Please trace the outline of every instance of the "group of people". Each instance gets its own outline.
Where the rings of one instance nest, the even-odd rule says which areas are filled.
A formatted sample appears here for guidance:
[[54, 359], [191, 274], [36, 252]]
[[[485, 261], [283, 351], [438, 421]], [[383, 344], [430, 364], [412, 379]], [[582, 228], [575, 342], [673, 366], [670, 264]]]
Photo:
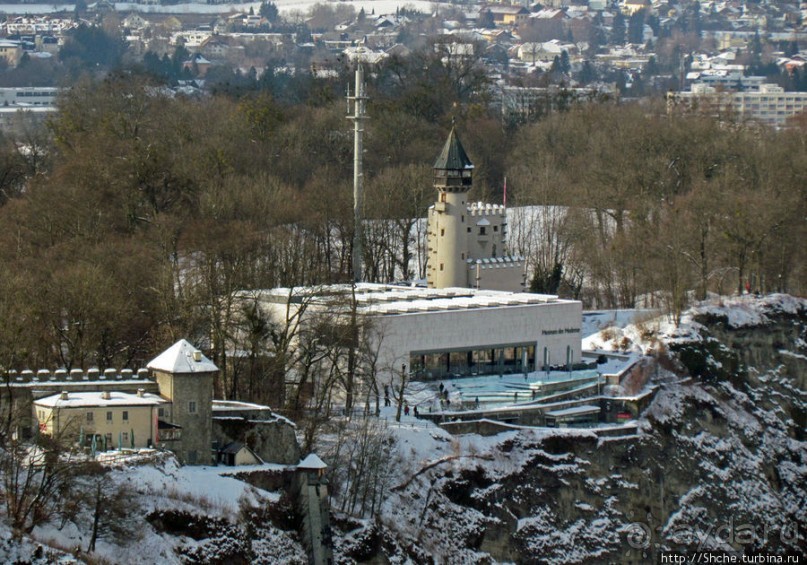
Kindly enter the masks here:
[[[390, 390], [390, 385], [386, 384], [384, 386], [384, 403], [385, 407], [391, 407]], [[404, 415], [409, 416], [410, 414], [410, 407], [408, 403], [404, 401]], [[412, 412], [415, 417], [419, 417], [419, 412], [416, 404], [413, 408]]]

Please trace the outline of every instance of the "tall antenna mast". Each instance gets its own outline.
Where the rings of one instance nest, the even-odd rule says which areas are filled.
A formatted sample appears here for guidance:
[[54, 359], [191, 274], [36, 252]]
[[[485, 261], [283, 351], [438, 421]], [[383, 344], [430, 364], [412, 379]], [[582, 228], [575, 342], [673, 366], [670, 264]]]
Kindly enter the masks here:
[[357, 64], [355, 74], [355, 94], [351, 97], [349, 85], [347, 92], [348, 113], [350, 110], [350, 103], [353, 102], [353, 115], [348, 115], [348, 119], [354, 122], [354, 228], [352, 256], [352, 266], [354, 281], [360, 283], [362, 276], [362, 218], [363, 196], [363, 135], [364, 131], [363, 124], [367, 117], [365, 112], [367, 97], [365, 92], [364, 73], [362, 63], [362, 56], [365, 50], [361, 44], [357, 51]]

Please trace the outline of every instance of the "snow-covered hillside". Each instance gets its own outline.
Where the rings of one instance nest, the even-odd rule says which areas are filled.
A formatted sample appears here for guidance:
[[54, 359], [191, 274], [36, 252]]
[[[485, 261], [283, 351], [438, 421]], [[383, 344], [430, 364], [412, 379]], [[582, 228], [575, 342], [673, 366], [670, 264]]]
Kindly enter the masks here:
[[[641, 320], [618, 331], [606, 328], [587, 339], [598, 347], [637, 350], [659, 357], [658, 393], [640, 421], [638, 436], [601, 438], [586, 430], [521, 429], [491, 437], [471, 435], [453, 437], [437, 426], [409, 417], [400, 423], [377, 421], [371, 426], [337, 421], [321, 435], [318, 451], [331, 466], [332, 524], [335, 562], [444, 563], [555, 563], [648, 562], [662, 550], [731, 549], [795, 553], [805, 548], [807, 505], [807, 390], [807, 301], [785, 295], [717, 300], [691, 309], [677, 328], [661, 320]], [[125, 505], [119, 526], [104, 528], [94, 557], [120, 563], [307, 563], [291, 504], [278, 487], [281, 468], [182, 468], [166, 455], [153, 464], [119, 465], [104, 476]], [[19, 541], [0, 543], [0, 560], [40, 562], [83, 560], [91, 528], [92, 516], [89, 506], [69, 516], [56, 515]], [[352, 425], [360, 434], [347, 435]]]

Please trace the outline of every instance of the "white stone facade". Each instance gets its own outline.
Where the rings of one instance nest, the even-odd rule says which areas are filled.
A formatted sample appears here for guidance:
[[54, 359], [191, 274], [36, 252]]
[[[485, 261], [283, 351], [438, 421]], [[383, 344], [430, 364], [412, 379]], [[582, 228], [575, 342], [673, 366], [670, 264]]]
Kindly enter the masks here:
[[[378, 352], [378, 377], [385, 382], [403, 370], [424, 379], [475, 374], [516, 373], [581, 361], [581, 336], [582, 304], [578, 301], [559, 299], [555, 296], [462, 288], [432, 289], [361, 283], [356, 288], [357, 310], [368, 321], [374, 347]], [[313, 321], [318, 311], [333, 314], [340, 311], [348, 316], [347, 301], [352, 294], [349, 286], [318, 288], [278, 289], [240, 293], [243, 300], [256, 300], [261, 309], [280, 323], [287, 315], [287, 305], [291, 296], [292, 317], [300, 303], [307, 303], [306, 317]]]

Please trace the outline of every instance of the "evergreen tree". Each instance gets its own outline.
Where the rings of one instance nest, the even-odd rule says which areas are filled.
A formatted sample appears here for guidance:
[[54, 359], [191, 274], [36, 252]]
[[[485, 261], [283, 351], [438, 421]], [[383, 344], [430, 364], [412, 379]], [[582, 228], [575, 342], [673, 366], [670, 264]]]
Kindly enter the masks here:
[[621, 45], [625, 43], [626, 35], [626, 28], [625, 17], [621, 12], [617, 12], [613, 19], [611, 34], [611, 42], [616, 45]]
[[59, 61], [77, 60], [83, 66], [93, 69], [100, 67], [108, 68], [114, 68], [118, 66], [123, 55], [127, 48], [127, 44], [122, 38], [113, 36], [104, 31], [101, 27], [82, 24], [69, 32], [67, 40], [59, 53]]
[[598, 76], [596, 69], [591, 63], [591, 62], [587, 60], [583, 62], [581, 70], [578, 79], [581, 83], [586, 84], [593, 82], [597, 80]]
[[647, 63], [643, 69], [642, 74], [649, 77], [657, 75], [659, 71], [656, 61], [654, 56], [650, 56]]
[[276, 5], [272, 2], [262, 2], [260, 6], [259, 11], [260, 16], [264, 18], [268, 21], [273, 24], [278, 22], [279, 18], [279, 11]]
[[567, 74], [571, 71], [571, 67], [569, 55], [567, 51], [563, 50], [560, 57], [560, 68], [561, 72]]
[[479, 19], [479, 27], [486, 29], [491, 29], [495, 28], [495, 21], [492, 13], [489, 8], [480, 14]]
[[631, 15], [628, 22], [628, 42], [635, 44], [640, 44], [644, 42], [644, 34], [645, 10], [638, 10]]

